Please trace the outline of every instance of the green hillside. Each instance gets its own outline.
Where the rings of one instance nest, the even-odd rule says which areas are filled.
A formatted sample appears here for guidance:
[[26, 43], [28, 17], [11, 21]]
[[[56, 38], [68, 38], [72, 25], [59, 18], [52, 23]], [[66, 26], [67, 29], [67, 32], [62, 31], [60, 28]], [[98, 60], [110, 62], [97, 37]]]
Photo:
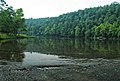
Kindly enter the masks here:
[[26, 19], [26, 23], [28, 26], [27, 30], [28, 30], [30, 35], [34, 35], [38, 36], [42, 35], [53, 36], [57, 36], [74, 37], [83, 37], [106, 38], [119, 38], [120, 36], [120, 3], [116, 2], [111, 3], [113, 4], [108, 5], [91, 8], [87, 8], [83, 10], [79, 10], [77, 11], [64, 14], [57, 17], [43, 18], [34, 19], [30, 18], [31, 19]]

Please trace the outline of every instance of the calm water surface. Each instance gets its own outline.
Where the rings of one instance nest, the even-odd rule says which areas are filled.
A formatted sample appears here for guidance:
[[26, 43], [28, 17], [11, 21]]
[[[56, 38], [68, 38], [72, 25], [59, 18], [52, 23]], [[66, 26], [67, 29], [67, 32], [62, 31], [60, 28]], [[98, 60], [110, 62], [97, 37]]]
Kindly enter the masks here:
[[92, 40], [75, 39], [71, 38], [47, 38], [41, 37], [39, 38], [28, 39], [14, 40], [10, 40], [0, 41], [0, 64], [7, 64], [7, 62], [17, 62], [22, 64], [23, 65], [41, 65], [62, 64], [68, 64], [73, 62], [70, 62], [76, 59], [96, 59], [100, 58], [107, 59], [119, 59], [120, 57], [120, 41], [114, 41]]

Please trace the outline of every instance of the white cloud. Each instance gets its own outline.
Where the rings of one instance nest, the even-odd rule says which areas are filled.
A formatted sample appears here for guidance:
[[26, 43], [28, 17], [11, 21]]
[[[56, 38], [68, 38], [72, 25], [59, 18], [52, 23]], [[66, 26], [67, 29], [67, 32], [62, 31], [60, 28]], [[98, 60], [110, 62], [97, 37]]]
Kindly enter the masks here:
[[23, 8], [26, 19], [27, 18], [33, 17], [34, 18], [49, 17], [57, 16], [64, 13], [75, 11], [77, 11], [77, 10], [91, 7], [103, 5], [109, 4], [115, 1], [120, 2], [120, 0], [8, 0], [7, 3], [12, 6], [16, 9], [19, 8]]

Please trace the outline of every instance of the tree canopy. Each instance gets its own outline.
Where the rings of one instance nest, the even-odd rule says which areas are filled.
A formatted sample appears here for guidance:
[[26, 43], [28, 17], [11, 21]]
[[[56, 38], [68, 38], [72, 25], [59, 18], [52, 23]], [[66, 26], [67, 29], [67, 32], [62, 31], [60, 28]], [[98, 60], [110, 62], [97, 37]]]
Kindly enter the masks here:
[[24, 16], [22, 8], [15, 10], [14, 10], [12, 6], [8, 6], [8, 5], [4, 0], [0, 0], [0, 33], [3, 33], [15, 35], [19, 33], [24, 30], [25, 30], [26, 26], [25, 23], [25, 19], [22, 17]]
[[28, 25], [28, 28], [29, 34], [36, 35], [45, 35], [56, 36], [79, 37], [102, 37], [106, 38], [113, 37], [117, 38], [120, 37], [120, 4], [117, 2], [113, 2], [112, 4], [108, 5], [91, 8], [87, 8], [83, 10], [79, 10], [77, 11], [64, 14], [57, 17], [43, 18], [34, 19], [30, 18], [31, 19], [26, 19], [26, 25]]

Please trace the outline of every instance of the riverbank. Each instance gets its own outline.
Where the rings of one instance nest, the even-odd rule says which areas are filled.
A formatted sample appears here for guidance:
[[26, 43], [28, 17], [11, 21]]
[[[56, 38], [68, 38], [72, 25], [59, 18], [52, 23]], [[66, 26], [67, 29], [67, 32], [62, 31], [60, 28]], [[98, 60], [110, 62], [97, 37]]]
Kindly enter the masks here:
[[25, 34], [21, 34], [13, 35], [9, 35], [4, 33], [0, 33], [0, 39], [12, 39], [25, 38], [31, 38], [35, 36], [30, 36]]
[[0, 77], [1, 81], [119, 81], [120, 79], [120, 60], [116, 60], [98, 59], [90, 59], [82, 60], [76, 59], [75, 61], [74, 59], [74, 64], [58, 65], [46, 65], [28, 66], [22, 66], [21, 63], [9, 63], [8, 61], [7, 65], [0, 65]]

